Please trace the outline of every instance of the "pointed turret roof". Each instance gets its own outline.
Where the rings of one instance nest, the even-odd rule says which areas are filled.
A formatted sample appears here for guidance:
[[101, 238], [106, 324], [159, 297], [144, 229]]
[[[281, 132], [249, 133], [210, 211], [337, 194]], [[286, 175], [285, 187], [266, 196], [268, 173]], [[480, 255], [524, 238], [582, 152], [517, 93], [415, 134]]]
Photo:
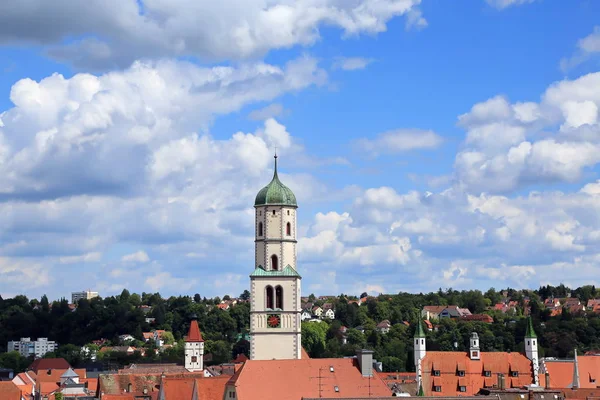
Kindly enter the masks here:
[[526, 338], [537, 338], [537, 336], [533, 328], [533, 325], [531, 316], [530, 316], [526, 319], [528, 319], [527, 324], [527, 329], [525, 335]]
[[190, 324], [190, 328], [189, 329], [188, 334], [185, 339], [186, 342], [202, 342], [204, 341], [198, 324], [196, 319], [195, 316], [194, 316]]
[[255, 206], [272, 205], [280, 205], [297, 207], [296, 197], [292, 191], [279, 180], [277, 169], [277, 155], [274, 155], [275, 159], [274, 174], [272, 180], [269, 184], [259, 191], [255, 200]]
[[78, 376], [74, 371], [72, 368], [68, 368], [61, 376], [61, 378], [73, 378], [73, 377], [77, 378]]
[[417, 396], [421, 397], [425, 397], [424, 390], [421, 382], [419, 385], [419, 389], [417, 395]]
[[422, 322], [421, 318], [418, 318], [417, 328], [416, 329], [414, 337], [417, 338], [425, 338], [426, 336], [422, 326]]

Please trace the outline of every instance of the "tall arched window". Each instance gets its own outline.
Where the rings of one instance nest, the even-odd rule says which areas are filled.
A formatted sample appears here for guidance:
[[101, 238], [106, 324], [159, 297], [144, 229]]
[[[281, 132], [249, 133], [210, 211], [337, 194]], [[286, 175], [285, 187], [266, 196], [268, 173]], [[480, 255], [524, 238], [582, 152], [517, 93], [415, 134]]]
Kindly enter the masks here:
[[281, 286], [277, 286], [275, 290], [275, 307], [279, 309], [283, 309], [283, 290]]
[[274, 307], [274, 292], [272, 287], [271, 286], [267, 286], [266, 289], [266, 308], [271, 309], [275, 308]]
[[289, 221], [286, 225], [286, 234], [287, 236], [291, 236], [291, 224]]
[[263, 226], [262, 222], [259, 222], [258, 227], [258, 235], [259, 237], [263, 236]]
[[276, 210], [273, 210], [272, 213], [274, 217], [276, 214]]
[[275, 254], [271, 256], [271, 269], [276, 271], [279, 269], [278, 258]]

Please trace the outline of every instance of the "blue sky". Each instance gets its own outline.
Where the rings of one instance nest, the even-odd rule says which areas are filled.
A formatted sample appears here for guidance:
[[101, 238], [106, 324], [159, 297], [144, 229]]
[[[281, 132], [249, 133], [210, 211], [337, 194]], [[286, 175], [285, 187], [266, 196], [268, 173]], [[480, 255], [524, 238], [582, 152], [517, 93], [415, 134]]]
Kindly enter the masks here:
[[597, 181], [600, 158], [600, 4], [594, 1], [504, 0], [443, 1], [439, 0], [265, 1], [228, 0], [215, 5], [183, 0], [165, 6], [157, 2], [113, 0], [84, 7], [67, 1], [35, 2], [32, 8], [11, 0], [0, 8], [0, 221], [5, 228], [0, 237], [0, 295], [68, 296], [71, 291], [92, 287], [107, 295], [129, 290], [168, 294], [237, 295], [246, 288], [253, 265], [252, 197], [271, 179], [273, 149], [279, 147], [282, 178], [296, 193], [300, 203], [299, 263], [305, 293], [425, 291], [446, 288], [532, 287], [563, 282], [575, 286], [596, 282], [600, 252], [600, 185]]

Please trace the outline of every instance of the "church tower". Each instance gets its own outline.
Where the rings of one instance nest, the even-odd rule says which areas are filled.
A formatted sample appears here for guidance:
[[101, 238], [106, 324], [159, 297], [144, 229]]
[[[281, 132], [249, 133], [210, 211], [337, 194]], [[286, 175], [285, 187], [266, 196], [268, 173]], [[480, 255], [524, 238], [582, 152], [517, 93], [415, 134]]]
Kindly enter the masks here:
[[418, 320], [417, 328], [414, 335], [414, 360], [415, 368], [417, 375], [417, 382], [420, 392], [422, 389], [422, 361], [426, 354], [426, 336], [422, 325], [422, 321], [420, 316]]
[[534, 378], [534, 383], [539, 386], [539, 362], [538, 353], [537, 336], [534, 330], [532, 320], [530, 315], [527, 319], [527, 327], [525, 335], [525, 349], [526, 357], [532, 362]]
[[190, 372], [197, 372], [203, 370], [204, 340], [203, 339], [195, 315], [192, 318], [188, 334], [185, 339], [185, 368]]
[[270, 183], [257, 194], [255, 201], [255, 271], [250, 275], [251, 285], [251, 312], [250, 330], [251, 340], [250, 359], [255, 360], [288, 359], [301, 359], [301, 306], [300, 301], [301, 285], [301, 276], [297, 273], [296, 260], [297, 230], [296, 215], [297, 205], [295, 196], [289, 188], [282, 184], [278, 177], [277, 166], [277, 155], [275, 155], [274, 175]]

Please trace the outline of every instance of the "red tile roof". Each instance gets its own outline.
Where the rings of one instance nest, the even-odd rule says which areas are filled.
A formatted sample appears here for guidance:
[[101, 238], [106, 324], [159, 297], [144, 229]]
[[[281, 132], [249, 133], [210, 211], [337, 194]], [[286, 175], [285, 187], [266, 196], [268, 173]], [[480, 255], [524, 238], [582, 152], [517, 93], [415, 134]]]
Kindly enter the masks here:
[[[350, 358], [343, 359], [271, 360], [260, 361], [256, 360], [248, 360], [239, 371], [229, 381], [228, 386], [235, 386], [237, 394], [237, 400], [297, 400], [304, 397], [319, 398], [353, 398], [368, 397], [369, 393], [374, 397], [391, 397], [391, 392], [383, 380], [375, 374], [372, 378], [363, 377], [358, 367], [356, 359]], [[256, 383], [265, 381], [265, 377], [274, 377], [263, 384]], [[293, 377], [293, 379], [280, 379], [276, 377]]]
[[[579, 382], [581, 388], [597, 388], [600, 383], [600, 357], [596, 356], [578, 356]], [[565, 361], [549, 361], [544, 361], [545, 367], [549, 374], [550, 380], [550, 388], [566, 388], [571, 387], [573, 380], [573, 375], [574, 363]], [[545, 382], [543, 376], [539, 382]]]
[[[55, 383], [60, 382], [60, 378], [68, 369], [53, 369], [43, 370], [39, 369], [36, 380], [39, 382], [53, 382]], [[86, 378], [86, 369], [74, 369], [74, 371], [78, 376], [80, 378]]]
[[36, 360], [30, 365], [28, 369], [32, 370], [37, 373], [38, 370], [57, 369], [63, 369], [65, 370], [71, 367], [69, 363], [63, 358], [42, 358]]
[[196, 320], [192, 320], [190, 326], [188, 334], [185, 340], [187, 342], [202, 342], [204, 341], [199, 328], [198, 324]]
[[21, 400], [22, 390], [16, 385], [10, 381], [0, 381], [0, 399], [5, 400]]
[[[422, 370], [423, 388], [426, 396], [468, 396], [475, 395], [481, 389], [496, 383], [496, 377], [499, 372], [506, 376], [506, 387], [521, 387], [525, 385], [531, 385], [534, 381], [531, 361], [519, 353], [495, 352], [481, 352], [481, 360], [471, 360], [466, 352], [427, 352], [422, 361]], [[441, 392], [434, 392], [434, 386], [441, 386]], [[484, 371], [490, 371], [492, 377], [485, 377]], [[518, 372], [518, 377], [511, 377], [510, 372]], [[464, 377], [459, 376], [458, 371], [464, 371]], [[459, 386], [465, 386], [465, 392], [461, 392]], [[435, 376], [434, 371], [439, 371], [439, 376]]]
[[236, 358], [231, 362], [233, 363], [242, 363], [248, 360], [249, 359], [246, 355], [242, 353], [243, 354], [238, 354]]
[[492, 323], [494, 322], [493, 318], [489, 315], [485, 314], [474, 314], [470, 315], [466, 315], [461, 317], [462, 320], [471, 321], [475, 321], [487, 323]]
[[309, 359], [311, 358], [307, 351], [306, 351], [304, 347], [302, 347], [301, 350], [301, 359]]

